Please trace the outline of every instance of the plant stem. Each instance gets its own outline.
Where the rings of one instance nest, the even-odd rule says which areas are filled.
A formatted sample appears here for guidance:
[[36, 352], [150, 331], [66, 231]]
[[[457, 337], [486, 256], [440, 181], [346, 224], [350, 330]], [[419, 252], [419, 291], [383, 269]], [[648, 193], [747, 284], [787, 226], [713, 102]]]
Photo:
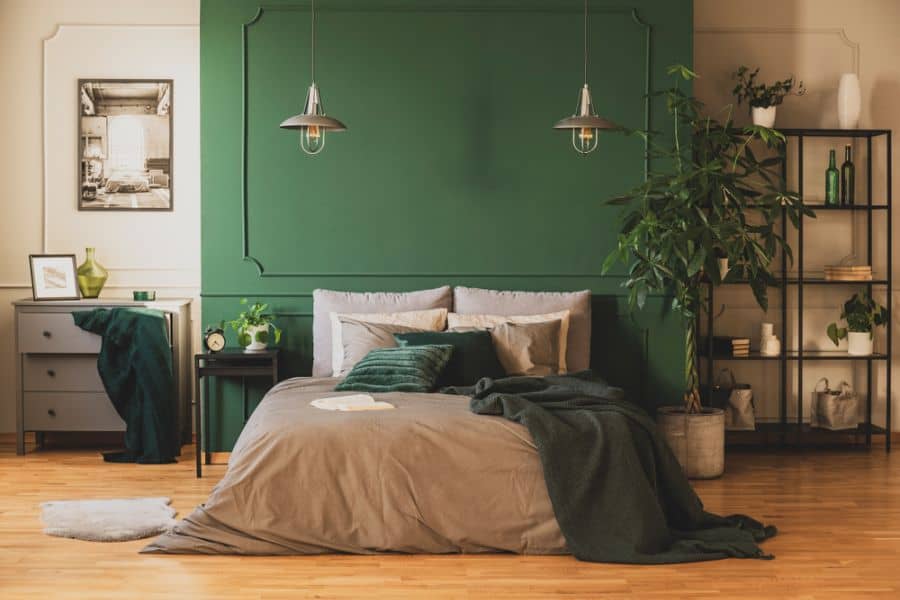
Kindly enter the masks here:
[[698, 389], [699, 379], [697, 360], [697, 347], [696, 343], [697, 331], [696, 319], [688, 319], [686, 324], [685, 339], [685, 379], [687, 386], [685, 394], [685, 407], [688, 413], [700, 412], [700, 405]]

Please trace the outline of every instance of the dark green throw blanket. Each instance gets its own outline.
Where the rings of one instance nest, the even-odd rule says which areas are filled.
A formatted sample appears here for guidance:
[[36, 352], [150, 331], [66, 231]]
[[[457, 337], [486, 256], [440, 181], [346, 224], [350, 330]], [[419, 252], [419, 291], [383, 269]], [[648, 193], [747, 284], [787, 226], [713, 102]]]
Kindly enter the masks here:
[[771, 558], [756, 544], [776, 534], [775, 528], [741, 515], [723, 517], [705, 511], [702, 504], [651, 418], [637, 406], [624, 400], [623, 391], [591, 378], [590, 371], [573, 375], [544, 377], [514, 377], [497, 380], [485, 378], [472, 387], [445, 389], [441, 392], [472, 396], [470, 409], [477, 414], [501, 416], [527, 426], [537, 447], [554, 513], [570, 550], [576, 558], [587, 561], [648, 564], [676, 563], [731, 558]]
[[165, 316], [161, 311], [141, 308], [115, 308], [73, 312], [73, 319], [78, 326], [103, 338], [97, 365], [104, 387], [116, 410], [126, 424], [125, 452], [104, 453], [104, 460], [111, 462], [134, 462], [147, 464], [170, 463], [181, 453], [177, 437], [177, 419], [175, 411], [175, 387], [172, 366], [172, 354], [167, 337]]

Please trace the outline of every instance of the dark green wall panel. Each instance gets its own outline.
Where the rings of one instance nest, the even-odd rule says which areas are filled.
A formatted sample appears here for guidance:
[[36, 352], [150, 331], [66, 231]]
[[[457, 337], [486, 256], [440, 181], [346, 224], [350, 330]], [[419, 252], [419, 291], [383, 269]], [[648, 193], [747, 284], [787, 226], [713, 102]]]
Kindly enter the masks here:
[[[572, 112], [581, 80], [581, 2], [562, 1], [453, 2], [321, 1], [319, 7], [317, 76], [328, 112], [347, 122], [349, 132], [329, 136], [323, 154], [309, 158], [298, 149], [296, 134], [278, 129], [278, 122], [300, 109], [309, 79], [309, 3], [203, 0], [201, 14], [203, 320], [210, 323], [233, 314], [242, 295], [271, 301], [286, 332], [284, 376], [307, 373], [311, 362], [311, 291], [317, 287], [358, 290], [408, 290], [447, 284], [517, 289], [592, 289], [595, 293], [594, 362], [598, 369], [620, 377], [632, 396], [654, 404], [680, 388], [680, 343], [677, 322], [663, 315], [661, 298], [643, 315], [626, 316], [617, 277], [599, 278], [599, 264], [615, 238], [617, 209], [603, 206], [602, 199], [639, 181], [645, 170], [643, 147], [637, 139], [608, 134], [590, 157], [576, 156], [566, 135], [551, 129], [554, 121]], [[691, 0], [644, 0], [623, 4], [592, 0], [590, 78], [596, 107], [603, 114], [627, 126], [664, 125], [658, 106], [649, 111], [644, 94], [662, 81], [667, 64], [691, 61]], [[240, 386], [221, 386], [213, 406], [213, 448], [229, 449], [240, 427]], [[258, 393], [251, 387], [247, 392], [252, 404]]]

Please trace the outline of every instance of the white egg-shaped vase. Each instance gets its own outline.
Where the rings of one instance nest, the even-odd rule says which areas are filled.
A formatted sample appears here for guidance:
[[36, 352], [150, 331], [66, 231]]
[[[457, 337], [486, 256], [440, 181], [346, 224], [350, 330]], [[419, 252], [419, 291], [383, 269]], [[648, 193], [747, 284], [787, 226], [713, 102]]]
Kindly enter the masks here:
[[846, 73], [841, 75], [838, 88], [837, 101], [838, 99], [838, 121], [841, 129], [856, 129], [859, 125], [861, 106], [861, 95], [859, 79], [855, 73]]

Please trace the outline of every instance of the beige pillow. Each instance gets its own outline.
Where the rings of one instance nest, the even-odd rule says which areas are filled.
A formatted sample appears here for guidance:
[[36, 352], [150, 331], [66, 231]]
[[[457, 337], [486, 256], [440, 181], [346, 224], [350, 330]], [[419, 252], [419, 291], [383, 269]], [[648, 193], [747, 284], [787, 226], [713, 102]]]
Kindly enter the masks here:
[[559, 374], [567, 373], [566, 355], [570, 316], [570, 310], [534, 315], [505, 316], [501, 315], [469, 314], [449, 313], [447, 317], [449, 330], [465, 328], [476, 329], [490, 329], [503, 323], [539, 323], [558, 320], [560, 322], [558, 342], [556, 346], [559, 352]]
[[345, 318], [363, 322], [380, 324], [401, 325], [415, 330], [428, 331], [441, 331], [446, 329], [448, 309], [439, 308], [417, 311], [411, 311], [391, 313], [345, 313], [329, 312], [329, 319], [331, 324], [332, 376], [338, 377], [347, 372], [344, 354], [344, 343], [342, 337], [342, 328], [340, 320]]
[[422, 330], [401, 325], [373, 323], [341, 316], [339, 320], [342, 331], [343, 362], [339, 376], [346, 376], [353, 368], [359, 362], [373, 350], [380, 348], [395, 348], [398, 344], [393, 336], [397, 333], [421, 332]]
[[544, 376], [557, 374], [559, 367], [559, 347], [561, 320], [531, 323], [504, 322], [490, 329], [496, 353], [504, 369], [508, 375]]

